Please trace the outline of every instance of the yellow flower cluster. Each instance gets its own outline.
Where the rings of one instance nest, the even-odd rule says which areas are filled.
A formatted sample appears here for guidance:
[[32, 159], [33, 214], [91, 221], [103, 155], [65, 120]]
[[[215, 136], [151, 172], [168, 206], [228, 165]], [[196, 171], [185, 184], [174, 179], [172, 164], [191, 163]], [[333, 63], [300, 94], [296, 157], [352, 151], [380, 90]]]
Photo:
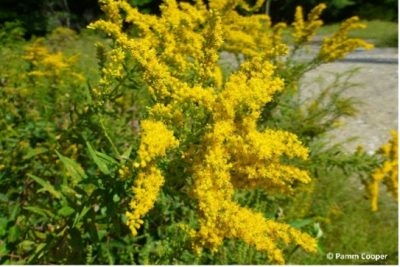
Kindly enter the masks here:
[[103, 43], [98, 42], [96, 45], [97, 58], [99, 63], [100, 75], [100, 79], [98, 85], [92, 88], [91, 89], [92, 96], [95, 105], [102, 106], [115, 92], [118, 88], [119, 82], [123, 79], [125, 72], [124, 73], [125, 54], [121, 48], [115, 48], [108, 51]]
[[121, 78], [123, 75], [123, 67], [122, 63], [124, 62], [125, 57], [125, 53], [119, 48], [117, 48], [112, 50], [107, 53], [107, 58], [108, 60], [105, 66], [101, 69], [102, 75], [100, 82], [101, 85], [106, 87], [110, 85], [113, 80]]
[[56, 80], [60, 79], [64, 74], [68, 73], [81, 81], [85, 78], [80, 74], [69, 70], [73, 64], [78, 58], [74, 56], [70, 57], [65, 57], [61, 52], [51, 53], [47, 48], [44, 43], [44, 38], [39, 38], [31, 44], [25, 47], [25, 53], [23, 58], [31, 64], [31, 69], [28, 74], [31, 76], [51, 78], [51, 79]]
[[[284, 264], [282, 246], [294, 243], [309, 252], [316, 252], [316, 242], [314, 238], [285, 224], [264, 218], [261, 214], [241, 206], [233, 200], [235, 189], [246, 189], [261, 188], [270, 193], [280, 192], [291, 193], [296, 183], [308, 183], [311, 179], [305, 171], [281, 162], [284, 157], [287, 161], [293, 158], [307, 159], [308, 152], [295, 135], [287, 132], [270, 130], [260, 131], [256, 125], [263, 106], [272, 100], [273, 95], [284, 88], [284, 81], [274, 75], [275, 67], [267, 61], [265, 52], [251, 53], [250, 59], [242, 63], [239, 70], [230, 75], [225, 82], [220, 78], [217, 62], [219, 58], [218, 50], [231, 41], [228, 33], [235, 27], [225, 22], [225, 16], [239, 16], [234, 9], [245, 1], [210, 1], [210, 11], [200, 0], [194, 5], [168, 0], [161, 6], [161, 16], [143, 15], [124, 1], [103, 0], [104, 9], [107, 13], [108, 20], [100, 20], [90, 25], [91, 28], [102, 30], [114, 40], [118, 49], [140, 64], [143, 80], [156, 103], [149, 109], [149, 118], [141, 122], [141, 141], [135, 166], [140, 170], [133, 187], [134, 197], [131, 202], [131, 209], [127, 214], [129, 226], [134, 236], [142, 223], [143, 217], [153, 206], [165, 178], [156, 165], [156, 159], [166, 155], [167, 150], [179, 146], [180, 151], [174, 155], [186, 161], [189, 166], [187, 179], [192, 181], [191, 197], [198, 202], [199, 217], [199, 227], [189, 231], [194, 241], [194, 249], [199, 252], [203, 247], [216, 251], [225, 238], [238, 238], [266, 253], [271, 261]], [[122, 24], [126, 27], [134, 27], [138, 33], [132, 38], [122, 30]], [[240, 25], [241, 21], [229, 20], [231, 24]], [[179, 136], [179, 141], [174, 136]]]
[[323, 21], [319, 18], [322, 12], [326, 7], [326, 4], [322, 3], [313, 8], [307, 17], [307, 21], [304, 21], [303, 8], [300, 6], [296, 6], [295, 19], [292, 25], [294, 29], [292, 33], [293, 38], [296, 45], [299, 45], [303, 43], [311, 41], [312, 38], [315, 34], [318, 29], [323, 25]]
[[392, 138], [388, 143], [384, 145], [380, 148], [379, 153], [383, 156], [385, 160], [382, 167], [377, 169], [373, 172], [371, 176], [372, 180], [367, 187], [371, 200], [371, 207], [373, 211], [377, 211], [378, 209], [379, 187], [380, 183], [384, 183], [394, 199], [398, 200], [398, 135], [396, 131], [391, 131]]
[[156, 158], [161, 156], [165, 156], [167, 149], [177, 146], [179, 143], [175, 138], [172, 132], [167, 129], [166, 125], [159, 121], [143, 120], [141, 123], [141, 142], [138, 153], [138, 156], [141, 160], [140, 167], [144, 168], [147, 164], [151, 162]]
[[259, 56], [270, 58], [287, 54], [288, 50], [288, 46], [282, 42], [281, 34], [286, 25], [285, 23], [279, 23], [273, 27], [271, 25], [271, 21], [268, 15], [259, 14], [250, 16], [242, 16], [235, 8], [240, 7], [248, 11], [254, 11], [259, 9], [265, 1], [263, 0], [258, 0], [252, 8], [243, 0], [227, 0], [223, 1], [217, 0], [210, 0], [210, 8], [213, 10], [217, 10], [223, 17], [222, 23], [224, 44], [222, 48], [226, 51], [236, 54], [242, 54], [245, 58]]
[[348, 35], [349, 31], [356, 29], [361, 29], [366, 28], [366, 24], [359, 22], [359, 17], [355, 16], [344, 21], [341, 25], [339, 30], [330, 37], [324, 38], [323, 42], [320, 49], [319, 56], [320, 59], [325, 62], [331, 62], [335, 60], [339, 59], [358, 48], [371, 49], [375, 46], [367, 42], [362, 39], [356, 38], [350, 38]]
[[131, 211], [125, 212], [128, 219], [128, 224], [134, 236], [135, 235], [143, 222], [142, 218], [153, 206], [158, 196], [160, 189], [164, 182], [164, 177], [159, 169], [155, 165], [155, 158], [165, 156], [167, 150], [176, 146], [180, 143], [175, 138], [170, 130], [160, 121], [144, 120], [141, 123], [141, 142], [138, 153], [138, 157], [141, 163], [135, 162], [133, 166], [140, 168], [138, 176], [136, 178], [133, 188], [134, 198], [131, 200], [130, 205]]
[[307, 173], [292, 166], [282, 164], [280, 160], [283, 155], [289, 158], [298, 157], [305, 159], [308, 155], [307, 149], [303, 147], [295, 135], [286, 132], [267, 130], [263, 132], [258, 132], [256, 123], [263, 105], [272, 100], [273, 93], [283, 89], [283, 81], [277, 78], [273, 78], [273, 65], [256, 58], [243, 64], [238, 72], [232, 74], [224, 86], [224, 90], [217, 94], [211, 109], [214, 123], [204, 137], [200, 146], [197, 150], [189, 152], [185, 157], [193, 159], [193, 174], [194, 178], [193, 195], [198, 201], [200, 216], [200, 230], [190, 232], [195, 241], [194, 248], [199, 252], [203, 246], [216, 251], [225, 238], [238, 238], [268, 254], [271, 261], [279, 263], [284, 263], [282, 252], [277, 246], [281, 241], [286, 244], [292, 241], [301, 246], [307, 251], [315, 251], [316, 245], [315, 240], [309, 236], [293, 229], [288, 226], [265, 219], [262, 215], [240, 206], [232, 200], [235, 188], [262, 188], [268, 192], [291, 192], [294, 182], [309, 183], [310, 179]]
[[159, 169], [153, 166], [148, 168], [144, 171], [139, 173], [135, 181], [133, 188], [133, 192], [135, 196], [130, 203], [130, 207], [132, 211], [126, 213], [128, 220], [128, 225], [133, 235], [137, 235], [137, 229], [139, 229], [143, 223], [142, 217], [152, 208], [158, 196], [160, 189], [164, 182], [164, 177]]

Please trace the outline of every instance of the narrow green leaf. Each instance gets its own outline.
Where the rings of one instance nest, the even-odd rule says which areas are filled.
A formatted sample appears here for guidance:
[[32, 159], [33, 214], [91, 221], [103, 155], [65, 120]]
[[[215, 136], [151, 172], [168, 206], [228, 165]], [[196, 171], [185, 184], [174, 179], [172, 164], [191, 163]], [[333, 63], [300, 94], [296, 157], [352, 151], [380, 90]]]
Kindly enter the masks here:
[[34, 175], [28, 174], [29, 178], [30, 177], [40, 185], [42, 186], [42, 190], [45, 191], [49, 192], [51, 195], [58, 199], [62, 198], [61, 197], [61, 193], [60, 193], [47, 181], [43, 180], [43, 179], [38, 177]]
[[13, 225], [9, 230], [8, 235], [8, 241], [11, 243], [16, 242], [20, 236], [20, 231], [18, 226], [17, 225]]
[[67, 217], [74, 213], [75, 210], [71, 207], [67, 206], [62, 207], [59, 211], [58, 209], [58, 213], [60, 216]]
[[65, 195], [68, 195], [76, 197], [79, 195], [76, 191], [67, 185], [61, 185], [60, 188], [61, 188], [61, 192]]
[[36, 248], [34, 253], [32, 255], [28, 260], [28, 264], [29, 263], [34, 260], [34, 259], [39, 258], [43, 255], [43, 251], [46, 246], [46, 243], [41, 243], [39, 244], [38, 244]]
[[87, 213], [91, 208], [90, 206], [85, 206], [80, 213], [81, 214], [77, 214], [74, 220], [72, 227], [76, 227], [74, 226], [79, 223], [81, 219], [82, 220], [84, 218]]
[[0, 218], [0, 238], [6, 235], [7, 231], [8, 220], [5, 218]]
[[[3, 255], [4, 256], [8, 254], [8, 251], [7, 247], [6, 242], [0, 242], [0, 259]], [[5, 262], [1, 263], [6, 265], [8, 263], [3, 263]]]
[[121, 159], [124, 160], [130, 159], [129, 158], [129, 157], [132, 151], [133, 147], [131, 144], [126, 151], [121, 155]]
[[108, 164], [118, 164], [118, 163], [114, 158], [103, 153], [98, 151], [96, 151], [96, 155], [103, 160]]
[[314, 222], [312, 219], [304, 219], [300, 220], [295, 220], [291, 222], [288, 223], [293, 227], [297, 228], [301, 228], [310, 224]]
[[78, 163], [73, 160], [62, 155], [57, 151], [56, 152], [57, 154], [60, 159], [64, 165], [67, 171], [67, 173], [73, 180], [72, 179], [73, 185], [74, 185], [78, 184], [81, 180], [86, 178], [87, 177], [83, 169]]
[[15, 221], [17, 217], [20, 212], [20, 204], [16, 204], [13, 206], [12, 207], [11, 213], [9, 219], [11, 221]]
[[29, 149], [29, 150], [23, 158], [24, 160], [29, 159], [38, 155], [44, 153], [48, 151], [48, 149], [42, 147], [38, 147], [38, 148]]
[[51, 217], [55, 216], [54, 215], [53, 213], [47, 210], [40, 208], [32, 206], [27, 206], [29, 207], [24, 207], [24, 209], [37, 214], [42, 216], [46, 218]]
[[[110, 171], [107, 165], [107, 160], [105, 160], [106, 156], [107, 158], [108, 156], [99, 152], [95, 151], [88, 141], [87, 144], [86, 142], [90, 154], [92, 158], [102, 173], [109, 175], [110, 173]], [[99, 158], [99, 154], [103, 156], [101, 156]]]

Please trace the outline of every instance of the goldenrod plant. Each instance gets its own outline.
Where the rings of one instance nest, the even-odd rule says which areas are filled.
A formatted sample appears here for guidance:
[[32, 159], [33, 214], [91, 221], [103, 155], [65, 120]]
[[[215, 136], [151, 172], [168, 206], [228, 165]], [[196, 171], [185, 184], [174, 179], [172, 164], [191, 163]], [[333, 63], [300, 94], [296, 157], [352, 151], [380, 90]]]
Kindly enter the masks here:
[[[324, 135], [340, 123], [340, 118], [355, 115], [354, 99], [344, 96], [344, 91], [352, 88], [352, 73], [334, 74], [333, 83], [323, 85], [317, 97], [304, 101], [298, 95], [303, 88], [300, 79], [306, 72], [322, 64], [339, 59], [358, 47], [371, 48], [366, 42], [348, 37], [348, 31], [360, 25], [356, 19], [347, 20], [338, 32], [322, 43], [313, 57], [303, 61], [298, 56], [318, 33], [325, 4], [317, 5], [307, 16], [299, 6], [293, 24], [273, 23], [269, 17], [258, 12], [264, 1], [220, 0], [186, 2], [173, 0], [164, 0], [157, 15], [141, 13], [126, 0], [100, 0], [104, 16], [79, 33], [67, 28], [57, 28], [47, 36], [23, 40], [18, 24], [0, 28], [0, 105], [0, 215], [0, 253], [0, 264], [287, 264], [327, 263], [324, 251], [341, 244], [333, 240], [343, 232], [331, 228], [342, 226], [346, 207], [340, 197], [350, 183], [348, 177], [370, 173], [378, 166], [379, 157], [360, 151], [345, 153], [340, 145], [327, 144]], [[223, 62], [227, 57], [237, 61], [238, 65], [227, 69]], [[380, 249], [390, 248], [390, 244], [381, 245]]]
[[[194, 6], [179, 5], [173, 0], [164, 3], [161, 7], [162, 13], [160, 18], [140, 14], [123, 1], [106, 1], [103, 8], [110, 20], [99, 20], [88, 27], [102, 30], [115, 41], [117, 47], [137, 61], [142, 68], [144, 81], [155, 104], [149, 109], [150, 116], [141, 123], [141, 141], [138, 153], [138, 162], [133, 165], [139, 172], [133, 188], [134, 197], [130, 205], [131, 211], [127, 212], [128, 224], [134, 236], [143, 222], [143, 218], [156, 200], [165, 178], [156, 165], [156, 159], [165, 155], [167, 150], [176, 147], [179, 152], [176, 156], [183, 156], [188, 168], [186, 180], [192, 184], [191, 196], [197, 201], [200, 227], [189, 231], [195, 242], [194, 247], [198, 254], [204, 246], [216, 252], [226, 238], [238, 238], [268, 254], [270, 260], [284, 264], [284, 257], [278, 245], [281, 239], [287, 245], [291, 240], [310, 252], [316, 252], [316, 242], [312, 237], [289, 226], [266, 219], [261, 215], [239, 205], [232, 200], [235, 188], [253, 188], [260, 187], [269, 192], [291, 192], [295, 182], [307, 183], [311, 180], [306, 172], [281, 162], [281, 156], [307, 158], [308, 152], [300, 143], [295, 135], [282, 131], [267, 130], [262, 132], [258, 131], [256, 123], [264, 104], [271, 101], [275, 92], [283, 89], [283, 80], [274, 77], [274, 66], [258, 56], [243, 62], [239, 70], [231, 75], [220, 89], [217, 84], [213, 70], [217, 68], [218, 51], [224, 42], [221, 12], [229, 6], [222, 5], [221, 11], [213, 8], [215, 3], [211, 2], [211, 9], [197, 11]], [[139, 37], [130, 37], [122, 31], [122, 21], [139, 28]], [[176, 66], [181, 70], [190, 69], [192, 74], [190, 78], [182, 77], [180, 72], [176, 72]], [[180, 47], [189, 47], [193, 41], [200, 45], [195, 52]], [[192, 32], [191, 38], [180, 39], [182, 32]], [[169, 42], [163, 42], [164, 33], [168, 32]], [[174, 115], [178, 115], [181, 120], [177, 126]], [[196, 125], [192, 125], [193, 118], [200, 118]], [[121, 15], [120, 10], [124, 11], [126, 18]], [[201, 24], [197, 17], [203, 17]], [[190, 131], [182, 131], [189, 126]], [[180, 49], [174, 46], [179, 42]], [[233, 9], [237, 4], [228, 7]]]

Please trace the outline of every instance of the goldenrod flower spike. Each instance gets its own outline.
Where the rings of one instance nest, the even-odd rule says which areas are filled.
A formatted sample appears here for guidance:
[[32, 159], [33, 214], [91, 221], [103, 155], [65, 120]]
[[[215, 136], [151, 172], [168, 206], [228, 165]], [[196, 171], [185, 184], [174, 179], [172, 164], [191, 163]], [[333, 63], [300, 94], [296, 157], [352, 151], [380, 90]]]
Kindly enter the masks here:
[[320, 50], [318, 57], [324, 62], [331, 62], [340, 58], [345, 57], [349, 53], [353, 51], [358, 48], [363, 48], [367, 50], [371, 49], [375, 46], [359, 38], [350, 38], [348, 35], [349, 31], [355, 29], [361, 29], [366, 27], [366, 24], [359, 22], [359, 17], [355, 16], [348, 19], [342, 23], [339, 30], [330, 37], [324, 38]]
[[323, 25], [323, 21], [319, 18], [322, 12], [326, 7], [326, 4], [322, 3], [313, 8], [308, 15], [306, 21], [304, 21], [303, 12], [303, 8], [300, 6], [296, 6], [295, 19], [292, 25], [293, 25], [294, 29], [292, 35], [294, 39], [295, 44], [298, 45], [311, 41], [312, 38], [315, 34], [318, 29]]
[[141, 142], [138, 153], [139, 162], [134, 163], [134, 165], [140, 168], [138, 176], [136, 178], [133, 188], [134, 198], [131, 200], [130, 205], [131, 210], [126, 213], [128, 219], [128, 223], [133, 235], [137, 235], [137, 230], [143, 222], [142, 219], [145, 214], [152, 208], [158, 196], [160, 189], [164, 182], [164, 177], [159, 169], [154, 165], [156, 158], [165, 156], [167, 150], [176, 147], [179, 143], [175, 138], [170, 130], [168, 130], [164, 124], [158, 121], [145, 120], [141, 122]]
[[371, 202], [371, 208], [374, 212], [378, 210], [379, 187], [382, 182], [386, 185], [387, 191], [391, 193], [392, 196], [397, 202], [398, 198], [398, 135], [396, 131], [391, 131], [392, 139], [388, 143], [381, 146], [378, 153], [382, 155], [385, 160], [383, 163], [382, 167], [378, 168], [372, 173], [371, 178], [372, 178], [371, 182], [367, 185], [367, 189], [370, 196]]

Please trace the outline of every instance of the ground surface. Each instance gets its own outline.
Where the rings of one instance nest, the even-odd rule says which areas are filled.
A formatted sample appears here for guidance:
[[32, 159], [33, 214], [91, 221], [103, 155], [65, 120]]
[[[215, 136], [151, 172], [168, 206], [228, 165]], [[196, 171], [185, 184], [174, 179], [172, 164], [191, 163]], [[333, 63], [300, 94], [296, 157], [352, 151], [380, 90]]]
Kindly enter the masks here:
[[315, 85], [316, 79], [322, 75], [325, 77], [332, 77], [331, 73], [336, 73], [348, 71], [355, 68], [359, 68], [351, 80], [359, 85], [346, 92], [348, 95], [359, 99], [362, 103], [359, 107], [359, 113], [353, 118], [344, 119], [342, 127], [332, 132], [331, 137], [336, 141], [341, 141], [353, 136], [358, 136], [358, 139], [350, 143], [347, 148], [352, 151], [358, 144], [362, 144], [367, 151], [371, 153], [390, 138], [389, 130], [398, 128], [398, 49], [394, 48], [376, 48], [370, 51], [356, 51], [344, 59], [338, 62], [323, 65], [307, 74], [304, 81], [305, 86]]

